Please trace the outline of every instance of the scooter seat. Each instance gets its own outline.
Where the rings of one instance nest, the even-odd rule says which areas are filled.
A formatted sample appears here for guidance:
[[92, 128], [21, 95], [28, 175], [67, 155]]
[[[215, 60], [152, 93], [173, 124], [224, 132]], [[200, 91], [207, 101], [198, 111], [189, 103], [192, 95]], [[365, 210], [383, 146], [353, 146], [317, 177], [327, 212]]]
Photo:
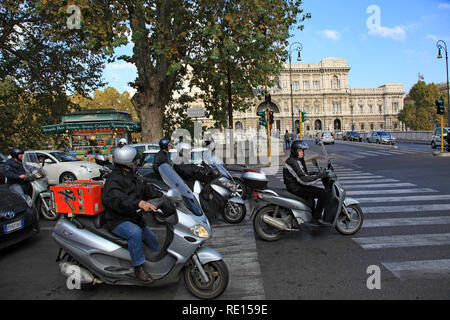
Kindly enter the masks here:
[[282, 188], [274, 188], [270, 189], [279, 194], [277, 195], [285, 197], [299, 201], [303, 203], [311, 208], [314, 208], [315, 204], [315, 203], [314, 199], [312, 199], [302, 198], [290, 192], [286, 189]]
[[122, 247], [128, 247], [128, 241], [111, 233], [105, 226], [101, 224], [99, 226], [99, 219], [102, 219], [97, 215], [103, 215], [103, 213], [99, 213], [99, 214], [94, 216], [80, 215], [76, 216], [77, 221], [81, 223], [86, 229], [100, 236], [101, 237], [111, 241], [117, 244]]

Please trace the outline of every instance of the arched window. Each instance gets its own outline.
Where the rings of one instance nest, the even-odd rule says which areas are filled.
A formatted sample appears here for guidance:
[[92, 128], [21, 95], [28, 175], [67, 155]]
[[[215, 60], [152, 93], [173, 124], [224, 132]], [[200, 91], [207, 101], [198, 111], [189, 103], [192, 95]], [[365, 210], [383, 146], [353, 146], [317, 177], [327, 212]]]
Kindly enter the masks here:
[[334, 89], [340, 89], [340, 82], [337, 76], [334, 76], [332, 80], [331, 81], [331, 88]]
[[242, 130], [243, 128], [243, 127], [242, 123], [238, 121], [238, 122], [235, 123], [235, 129], [238, 130]]

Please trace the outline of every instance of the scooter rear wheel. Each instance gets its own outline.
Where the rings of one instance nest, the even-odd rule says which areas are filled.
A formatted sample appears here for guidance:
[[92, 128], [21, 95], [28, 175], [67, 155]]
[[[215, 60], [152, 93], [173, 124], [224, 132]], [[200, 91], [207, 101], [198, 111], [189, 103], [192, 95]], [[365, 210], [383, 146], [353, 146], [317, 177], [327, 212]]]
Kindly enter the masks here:
[[337, 219], [336, 225], [335, 227], [338, 232], [344, 235], [352, 235], [358, 232], [361, 228], [363, 224], [363, 213], [361, 209], [358, 204], [353, 204], [345, 208], [351, 217], [350, 221], [347, 216], [342, 209]]
[[225, 263], [223, 260], [207, 262], [203, 267], [210, 281], [206, 283], [203, 280], [201, 275], [194, 263], [192, 263], [185, 267], [184, 273], [184, 277], [187, 288], [194, 296], [203, 299], [214, 299], [221, 295], [227, 288], [229, 280], [229, 272]]
[[271, 206], [268, 206], [261, 209], [256, 215], [253, 221], [254, 229], [258, 236], [262, 239], [270, 242], [279, 240], [283, 236], [283, 231], [268, 225], [264, 222], [263, 217], [266, 214], [272, 217], [277, 218], [282, 218], [275, 215], [275, 208]]

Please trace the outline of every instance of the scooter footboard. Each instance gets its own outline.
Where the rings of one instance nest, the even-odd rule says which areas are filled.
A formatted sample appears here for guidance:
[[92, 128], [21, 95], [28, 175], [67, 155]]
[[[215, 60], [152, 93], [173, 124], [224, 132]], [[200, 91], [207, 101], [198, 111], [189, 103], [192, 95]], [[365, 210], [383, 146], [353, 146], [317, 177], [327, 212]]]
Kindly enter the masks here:
[[213, 249], [205, 247], [201, 247], [196, 253], [202, 265], [213, 261], [218, 261], [223, 260], [223, 259], [222, 255]]

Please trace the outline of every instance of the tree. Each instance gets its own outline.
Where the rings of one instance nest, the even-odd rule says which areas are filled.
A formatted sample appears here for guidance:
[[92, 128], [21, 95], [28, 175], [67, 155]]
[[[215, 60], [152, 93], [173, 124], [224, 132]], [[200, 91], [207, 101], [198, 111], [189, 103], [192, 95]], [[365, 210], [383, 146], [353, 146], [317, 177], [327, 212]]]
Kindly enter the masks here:
[[435, 101], [442, 98], [447, 101], [447, 98], [443, 96], [438, 87], [433, 83], [427, 84], [423, 81], [418, 81], [411, 89], [409, 93], [410, 97], [414, 102], [411, 104], [407, 104], [398, 116], [399, 120], [405, 123], [406, 126], [414, 130], [432, 130], [436, 127], [440, 127], [440, 116], [437, 115]]
[[63, 114], [67, 113], [71, 106], [67, 93], [76, 91], [86, 95], [92, 88], [103, 85], [101, 79], [105, 56], [101, 53], [94, 55], [82, 45], [82, 40], [76, 35], [72, 35], [63, 39], [50, 39], [49, 34], [52, 26], [38, 15], [38, 1], [28, 0], [3, 0], [0, 4], [0, 82], [2, 86], [1, 105], [3, 111], [7, 113], [6, 119], [12, 117], [13, 121], [4, 122], [2, 117], [2, 124], [8, 124], [5, 129], [5, 140], [2, 139], [2, 148], [9, 148], [19, 145], [30, 148], [40, 147], [49, 138], [55, 140], [56, 136], [42, 135], [41, 126], [60, 122]]
[[112, 109], [124, 111], [129, 113], [132, 117], [133, 121], [138, 121], [138, 117], [137, 113], [132, 104], [129, 92], [125, 91], [123, 93], [119, 93], [115, 88], [111, 87], [106, 87], [103, 91], [99, 90], [95, 90], [93, 93], [93, 97], [85, 97], [80, 94], [75, 94], [71, 97], [71, 101], [82, 109]]
[[[136, 80], [130, 85], [137, 90], [132, 100], [141, 121], [143, 139], [147, 141], [155, 141], [163, 136], [163, 125], [164, 109], [173, 100], [173, 92], [180, 88], [182, 78], [186, 73], [188, 64], [197, 61], [207, 61], [211, 56], [210, 47], [202, 48], [205, 43], [204, 36], [219, 29], [210, 30], [211, 14], [219, 11], [214, 9], [227, 3], [223, 1], [203, 0], [194, 1], [190, 0], [118, 0], [100, 1], [80, 0], [76, 3], [81, 8], [82, 18], [81, 29], [70, 30], [65, 26], [68, 1], [52, 0], [44, 0], [42, 4], [41, 16], [53, 24], [52, 32], [57, 40], [78, 32], [84, 40], [85, 47], [94, 53], [101, 52], [112, 55], [114, 48], [127, 43], [127, 36], [131, 35], [131, 40], [134, 45], [132, 56], [119, 56], [117, 58], [136, 65], [138, 75]], [[233, 15], [218, 15], [222, 18], [217, 23], [231, 19], [229, 28], [236, 28], [246, 13], [254, 15], [248, 8], [256, 9], [260, 17], [271, 21], [271, 14], [276, 14], [278, 24], [284, 22], [295, 23], [296, 8], [301, 2], [289, 0], [282, 1], [276, 0], [265, 1], [259, 0], [247, 0], [240, 3], [228, 1], [233, 9]], [[219, 61], [228, 64], [228, 74], [238, 78], [238, 69], [230, 65], [235, 44], [226, 42], [224, 38], [222, 43], [227, 44], [227, 58]], [[262, 21], [255, 18], [252, 22], [253, 28], [266, 29], [270, 34], [271, 26], [259, 27]], [[247, 29], [240, 28], [241, 35], [251, 30], [250, 24]], [[254, 37], [261, 38], [261, 32], [253, 30]], [[246, 87], [241, 89], [241, 96], [249, 93]], [[247, 38], [246, 49], [255, 39]], [[259, 63], [263, 72], [265, 59], [261, 59]], [[231, 93], [238, 90], [240, 86], [233, 86]], [[246, 60], [239, 61], [235, 63], [242, 65]], [[279, 18], [284, 14], [283, 20], [279, 22]], [[216, 67], [209, 72], [217, 72]], [[205, 80], [213, 78], [202, 76]], [[244, 11], [239, 14], [240, 7]], [[239, 33], [232, 35], [237, 38]], [[252, 58], [258, 61], [258, 56]], [[248, 74], [242, 74], [245, 78]], [[230, 92], [228, 87], [228, 97]]]
[[286, 56], [286, 48], [290, 27], [297, 22], [296, 16], [301, 13], [300, 6], [302, 1], [285, 1], [281, 0], [263, 1], [251, 1], [219, 0], [208, 6], [203, 7], [205, 20], [199, 41], [202, 44], [198, 50], [202, 52], [189, 61], [189, 65], [193, 67], [193, 72], [190, 87], [196, 86], [202, 90], [198, 97], [204, 101], [208, 114], [218, 121], [219, 126], [225, 127], [227, 118], [229, 128], [233, 128], [233, 110], [244, 111], [248, 109], [255, 95], [253, 89], [265, 85], [268, 77], [279, 74], [282, 67], [282, 62]]

